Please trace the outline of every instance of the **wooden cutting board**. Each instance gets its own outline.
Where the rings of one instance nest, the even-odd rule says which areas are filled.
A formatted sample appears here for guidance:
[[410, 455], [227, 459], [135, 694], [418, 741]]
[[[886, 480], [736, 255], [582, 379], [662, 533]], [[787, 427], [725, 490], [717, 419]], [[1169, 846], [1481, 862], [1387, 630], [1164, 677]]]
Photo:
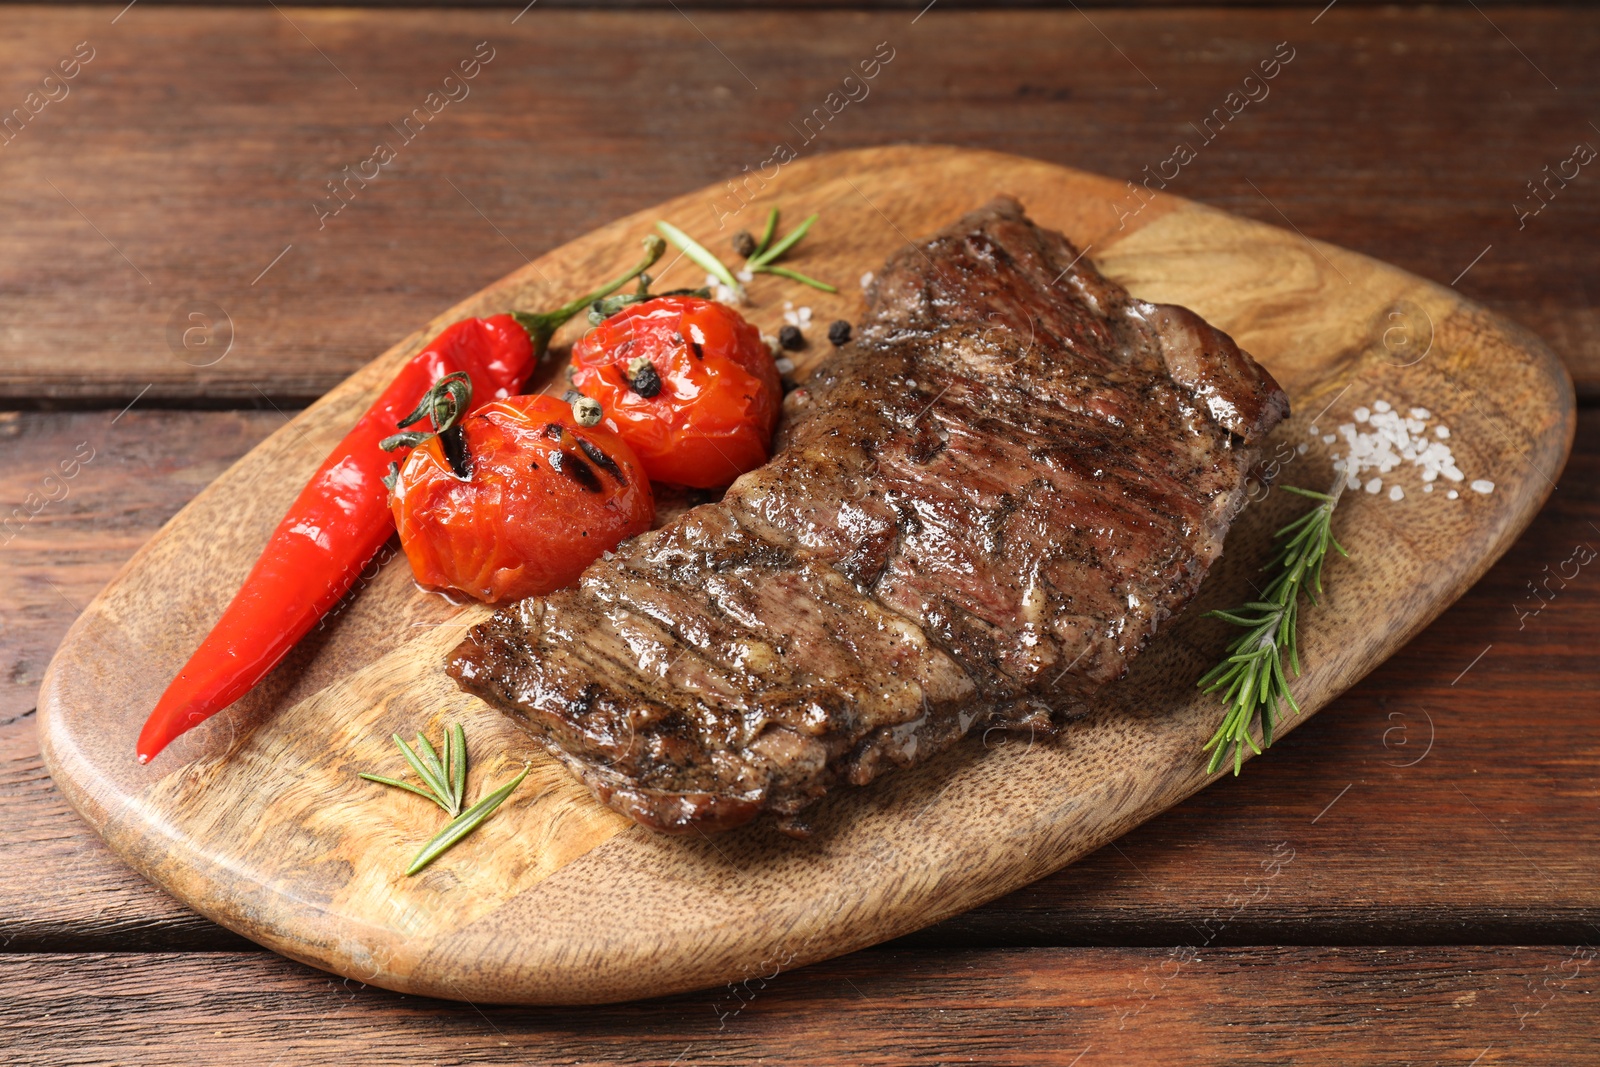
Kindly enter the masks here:
[[[388, 549], [349, 599], [254, 693], [142, 768], [133, 759], [134, 736], [160, 692], [223, 609], [294, 494], [397, 367], [445, 324], [467, 315], [554, 306], [631, 263], [655, 219], [668, 218], [718, 251], [777, 203], [791, 222], [821, 212], [794, 265], [841, 287], [833, 297], [769, 276], [753, 283], [751, 319], [775, 335], [788, 300], [814, 309], [802, 370], [826, 357], [825, 324], [863, 311], [859, 278], [907, 240], [931, 232], [1002, 191], [1019, 196], [1039, 223], [1065, 231], [1107, 273], [1142, 298], [1188, 305], [1228, 332], [1271, 370], [1291, 395], [1296, 415], [1274, 435], [1285, 482], [1323, 489], [1332, 481], [1324, 434], [1379, 399], [1448, 424], [1459, 467], [1494, 491], [1423, 494], [1414, 468], [1395, 472], [1406, 498], [1355, 491], [1339, 505], [1335, 530], [1355, 559], [1330, 562], [1326, 601], [1303, 615], [1300, 704], [1310, 715], [1381, 662], [1469, 587], [1514, 540], [1552, 489], [1571, 445], [1573, 392], [1564, 369], [1542, 342], [1441, 287], [1359, 255], [1163, 194], [1145, 204], [1128, 184], [1011, 156], [942, 147], [892, 147], [799, 159], [764, 185], [711, 187], [626, 218], [548, 254], [440, 316], [333, 390], [221, 476], [144, 547], [75, 623], [48, 671], [38, 705], [42, 752], [55, 780], [77, 810], [130, 865], [208, 917], [294, 959], [397, 990], [483, 1002], [588, 1004], [725, 984], [712, 999], [730, 1013], [776, 973], [912, 931], [1008, 892], [1093, 850], [1207, 784], [1201, 746], [1218, 722], [1219, 703], [1193, 686], [1233, 633], [1199, 612], [1244, 601], [1274, 529], [1304, 505], [1279, 492], [1245, 509], [1200, 597], [1083, 719], [1052, 741], [992, 735], [822, 804], [814, 838], [799, 843], [758, 825], [713, 838], [660, 837], [615, 815], [487, 706], [459, 692], [442, 671], [445, 654], [484, 613], [416, 591], [404, 560]], [[525, 785], [480, 831], [414, 879], [400, 871], [440, 823], [440, 812], [422, 799], [358, 780], [357, 771], [403, 774], [390, 733], [438, 735], [452, 721], [465, 723], [473, 759], [470, 799], [532, 762]], [[700, 284], [702, 274], [685, 261], [666, 272], [659, 287]]]

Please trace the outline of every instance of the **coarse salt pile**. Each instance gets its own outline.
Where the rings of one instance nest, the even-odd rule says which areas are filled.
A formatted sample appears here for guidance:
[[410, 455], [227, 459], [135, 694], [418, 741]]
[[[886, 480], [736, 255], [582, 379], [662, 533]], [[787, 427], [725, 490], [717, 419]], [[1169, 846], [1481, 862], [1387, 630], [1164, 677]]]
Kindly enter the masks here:
[[[1377, 400], [1370, 407], [1356, 407], [1352, 422], [1339, 425], [1337, 434], [1322, 435], [1323, 444], [1334, 444], [1342, 437], [1348, 449], [1344, 454], [1333, 453], [1334, 468], [1345, 473], [1347, 490], [1362, 489], [1375, 496], [1384, 490], [1384, 476], [1407, 461], [1421, 470], [1422, 492], [1432, 493], [1441, 474], [1449, 483], [1462, 483], [1465, 479], [1447, 442], [1451, 430], [1441, 423], [1429, 431], [1430, 412], [1424, 408], [1412, 408], [1403, 415], [1384, 400]], [[1486, 479], [1475, 479], [1468, 487], [1482, 495], [1493, 491], [1494, 483]], [[1397, 502], [1405, 497], [1403, 486], [1391, 484], [1387, 496]], [[1459, 498], [1459, 491], [1451, 487], [1445, 495], [1452, 500]]]
[[811, 325], [812, 315], [812, 309], [808, 306], [802, 306], [796, 309], [792, 301], [785, 301], [784, 320], [786, 324], [794, 326], [804, 331], [808, 331]]
[[713, 299], [719, 302], [733, 306], [740, 306], [743, 302], [743, 297], [741, 293], [726, 286], [714, 275], [708, 273], [705, 277], [704, 287], [710, 290]]

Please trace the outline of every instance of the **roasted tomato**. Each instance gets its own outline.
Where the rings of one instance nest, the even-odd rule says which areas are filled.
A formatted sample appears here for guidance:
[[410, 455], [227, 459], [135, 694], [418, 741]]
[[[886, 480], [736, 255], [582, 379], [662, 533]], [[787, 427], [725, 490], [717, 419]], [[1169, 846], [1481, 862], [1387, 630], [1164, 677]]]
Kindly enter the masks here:
[[729, 306], [692, 296], [661, 296], [626, 307], [589, 331], [575, 346], [572, 354], [573, 384], [600, 403], [608, 421], [632, 447], [652, 479], [699, 488], [721, 487], [767, 461], [782, 395], [778, 372], [758, 330]]
[[556, 590], [573, 583], [588, 564], [621, 541], [648, 529], [653, 519], [653, 497], [645, 470], [626, 442], [602, 425], [580, 427], [569, 404], [552, 397], [534, 394], [490, 402], [460, 421], [468, 477], [457, 476], [440, 438], [434, 437], [413, 448], [401, 469], [389, 499], [402, 543], [418, 582], [430, 588], [458, 590], [483, 601], [501, 603]]

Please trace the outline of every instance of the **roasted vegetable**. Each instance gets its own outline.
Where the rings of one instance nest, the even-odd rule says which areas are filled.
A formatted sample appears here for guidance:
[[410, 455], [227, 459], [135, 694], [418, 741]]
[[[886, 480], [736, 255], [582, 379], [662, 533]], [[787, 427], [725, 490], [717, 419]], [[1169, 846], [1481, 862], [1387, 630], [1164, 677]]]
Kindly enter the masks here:
[[404, 549], [417, 581], [428, 588], [456, 590], [492, 604], [550, 592], [574, 582], [588, 564], [623, 540], [650, 528], [654, 513], [653, 496], [643, 465], [619, 436], [602, 425], [580, 426], [568, 402], [535, 394], [491, 402], [412, 449], [394, 482], [390, 503]]
[[600, 402], [607, 420], [638, 455], [651, 479], [700, 488], [722, 487], [768, 460], [782, 393], [778, 372], [758, 330], [730, 306], [693, 296], [664, 295], [627, 305], [591, 330], [573, 347], [571, 380], [577, 389]]

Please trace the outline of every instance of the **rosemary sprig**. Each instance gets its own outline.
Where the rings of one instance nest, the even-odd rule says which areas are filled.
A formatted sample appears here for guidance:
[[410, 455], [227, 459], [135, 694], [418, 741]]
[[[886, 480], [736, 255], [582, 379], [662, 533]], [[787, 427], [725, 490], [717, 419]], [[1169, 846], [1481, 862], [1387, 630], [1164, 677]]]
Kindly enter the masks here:
[[[1272, 743], [1274, 729], [1284, 703], [1299, 713], [1282, 663], [1285, 653], [1297, 678], [1301, 674], [1297, 640], [1298, 603], [1302, 592], [1313, 605], [1321, 593], [1321, 573], [1329, 545], [1348, 558], [1348, 552], [1331, 536], [1331, 518], [1344, 484], [1342, 475], [1330, 495], [1285, 485], [1279, 488], [1319, 502], [1315, 508], [1276, 532], [1274, 538], [1283, 542], [1273, 560], [1262, 569], [1279, 569], [1258, 600], [1231, 611], [1214, 610], [1206, 614], [1243, 628], [1245, 632], [1228, 645], [1228, 657], [1208, 671], [1197, 684], [1206, 694], [1221, 691], [1227, 707], [1221, 725], [1202, 750], [1212, 752], [1207, 773], [1215, 773], [1232, 747], [1235, 776], [1241, 771], [1245, 745], [1257, 754]], [[1261, 745], [1253, 739], [1250, 728], [1258, 718], [1261, 724]]]
[[754, 273], [768, 273], [787, 278], [830, 293], [837, 293], [837, 287], [805, 275], [790, 268], [775, 265], [778, 260], [803, 239], [819, 216], [815, 212], [773, 245], [772, 240], [776, 232], [779, 218], [779, 211], [775, 206], [769, 213], [763, 236], [746, 260], [746, 269]]
[[[794, 229], [773, 243], [779, 220], [779, 210], [775, 207], [769, 211], [763, 234], [759, 241], [752, 241], [748, 234], [739, 235], [749, 252], [744, 268], [751, 273], [767, 273], [787, 278], [826, 292], [837, 293], [837, 288], [787, 267], [777, 266], [776, 262], [802, 240], [819, 216], [814, 213]], [[742, 296], [743, 288], [735, 275], [716, 255], [670, 223], [658, 221], [657, 228], [693, 262], [717, 278], [721, 283]]]
[[779, 209], [775, 206], [770, 209], [762, 235], [755, 247], [752, 256], [759, 255], [767, 249], [776, 233], [777, 226], [779, 219]]
[[[800, 241], [816, 221], [819, 216], [815, 213], [808, 217], [797, 227], [789, 232], [774, 245], [759, 251], [747, 260], [747, 264], [752, 270], [759, 269], [762, 265], [772, 262], [781, 256]], [[772, 214], [776, 216], [776, 208]]]
[[810, 286], [829, 293], [837, 293], [837, 288], [831, 285], [812, 278], [786, 267], [773, 265], [756, 268], [761, 272], [784, 277]]
[[464, 731], [459, 723], [446, 730], [444, 741], [444, 756], [442, 760], [434, 748], [421, 733], [416, 736], [416, 751], [396, 733], [392, 738], [408, 764], [423, 782], [425, 788], [420, 789], [406, 782], [364, 772], [359, 775], [363, 779], [406, 790], [433, 801], [453, 818], [460, 814], [463, 801], [466, 772], [466, 752]]
[[418, 873], [446, 851], [482, 824], [517, 787], [529, 773], [530, 767], [526, 766], [515, 778], [488, 795], [454, 819], [419, 851], [405, 872], [409, 876]]
[[413, 793], [434, 802], [450, 816], [452, 821], [423, 847], [406, 870], [406, 875], [414, 875], [478, 827], [515, 789], [528, 774], [527, 767], [510, 782], [491, 793], [463, 812], [467, 773], [467, 751], [464, 730], [459, 723], [447, 729], [444, 736], [442, 757], [422, 733], [417, 734], [414, 749], [395, 733], [393, 739], [407, 763], [422, 781], [422, 788], [405, 781], [362, 772], [360, 778]]
[[666, 238], [682, 250], [689, 259], [714, 276], [724, 285], [735, 292], [742, 294], [743, 288], [725, 264], [716, 256], [675, 226], [663, 220], [656, 223], [657, 227]]

